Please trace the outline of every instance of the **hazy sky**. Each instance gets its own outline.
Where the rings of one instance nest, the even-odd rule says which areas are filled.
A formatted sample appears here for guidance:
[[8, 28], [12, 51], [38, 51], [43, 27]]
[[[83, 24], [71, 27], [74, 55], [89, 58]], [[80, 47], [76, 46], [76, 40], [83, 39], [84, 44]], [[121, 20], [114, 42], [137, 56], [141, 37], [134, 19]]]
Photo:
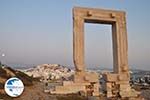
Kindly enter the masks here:
[[[72, 55], [72, 31], [73, 27], [72, 12], [72, 8], [75, 6], [102, 8], [112, 9], [123, 10], [127, 12], [127, 29], [128, 33], [129, 53], [129, 64], [131, 68], [148, 69], [150, 70], [150, 12], [149, 14], [150, 6], [150, 0], [0, 0], [0, 54], [5, 53], [5, 57], [0, 56], [0, 59], [5, 63], [11, 65], [27, 65], [49, 63], [58, 63], [64, 65], [73, 66]], [[112, 68], [112, 50], [111, 25], [105, 25], [85, 24], [85, 47], [86, 65], [89, 67], [101, 66], [102, 67], [108, 67]]]

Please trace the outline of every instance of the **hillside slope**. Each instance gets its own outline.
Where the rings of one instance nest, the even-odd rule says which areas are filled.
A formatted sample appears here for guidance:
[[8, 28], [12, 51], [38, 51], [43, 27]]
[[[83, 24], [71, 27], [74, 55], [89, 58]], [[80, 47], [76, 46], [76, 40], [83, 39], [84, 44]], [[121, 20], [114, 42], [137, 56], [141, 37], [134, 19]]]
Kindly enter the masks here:
[[32, 77], [31, 77], [20, 71], [15, 70], [10, 67], [4, 66], [6, 67], [0, 67], [0, 99], [4, 99], [5, 100], [4, 97], [8, 97], [7, 96], [4, 90], [4, 85], [7, 80], [12, 77], [16, 77], [22, 80], [25, 86], [29, 86], [33, 85], [33, 81]]

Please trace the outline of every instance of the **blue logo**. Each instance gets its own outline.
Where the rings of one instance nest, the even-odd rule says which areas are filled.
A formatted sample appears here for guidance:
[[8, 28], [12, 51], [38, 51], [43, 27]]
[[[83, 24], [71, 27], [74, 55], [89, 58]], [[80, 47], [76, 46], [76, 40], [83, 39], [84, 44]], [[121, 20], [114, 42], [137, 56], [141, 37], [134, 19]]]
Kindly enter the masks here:
[[8, 79], [5, 84], [5, 91], [9, 96], [13, 97], [17, 97], [21, 95], [24, 89], [24, 85], [22, 81], [19, 79], [15, 77]]

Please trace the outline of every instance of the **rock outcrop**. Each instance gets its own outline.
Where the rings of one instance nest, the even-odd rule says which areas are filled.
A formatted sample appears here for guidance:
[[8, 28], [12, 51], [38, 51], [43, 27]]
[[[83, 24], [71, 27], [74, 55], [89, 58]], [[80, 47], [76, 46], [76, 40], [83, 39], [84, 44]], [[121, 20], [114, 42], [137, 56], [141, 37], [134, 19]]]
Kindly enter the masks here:
[[22, 80], [25, 86], [29, 86], [33, 85], [33, 79], [31, 77], [20, 71], [12, 69], [12, 68], [7, 66], [4, 66], [0, 67], [0, 96], [3, 94], [5, 94], [4, 87], [5, 82], [10, 78], [12, 77], [16, 77]]

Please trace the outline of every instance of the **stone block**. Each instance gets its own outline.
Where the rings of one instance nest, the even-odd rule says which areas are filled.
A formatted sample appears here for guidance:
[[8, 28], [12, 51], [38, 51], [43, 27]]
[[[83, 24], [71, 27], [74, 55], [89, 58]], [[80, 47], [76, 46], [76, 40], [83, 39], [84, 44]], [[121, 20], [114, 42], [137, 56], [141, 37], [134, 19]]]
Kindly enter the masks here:
[[129, 71], [128, 66], [122, 66], [122, 71], [124, 72], [128, 72]]
[[73, 81], [63, 81], [63, 86], [66, 86], [74, 84], [73, 83]]
[[108, 74], [104, 74], [103, 76], [106, 81], [110, 82], [114, 82], [118, 81], [118, 74], [110, 73], [106, 73]]
[[85, 72], [76, 72], [73, 77], [73, 81], [76, 83], [78, 83], [85, 82], [84, 78], [85, 76]]
[[44, 90], [45, 93], [49, 93], [51, 91], [49, 90]]
[[74, 82], [76, 83], [78, 83], [81, 82], [79, 83], [84, 82], [98, 82], [99, 80], [99, 74], [94, 72], [79, 72], [75, 74], [74, 77]]
[[79, 83], [74, 83], [71, 85], [76, 86], [85, 86], [92, 85], [88, 82], [77, 82]]
[[93, 82], [99, 82], [99, 77], [98, 73], [94, 72], [87, 72], [84, 79], [86, 80], [84, 81]]
[[142, 97], [131, 97], [127, 100], [146, 100]]
[[120, 91], [127, 91], [127, 92], [131, 90], [130, 84], [120, 84], [119, 87]]
[[99, 91], [95, 91], [91, 94], [94, 96], [99, 96], [100, 94], [100, 92]]
[[119, 93], [122, 98], [127, 97], [138, 97], [139, 94], [140, 93], [134, 90], [126, 91], [122, 90], [121, 89]]
[[112, 83], [108, 82], [106, 83], [105, 83], [104, 87], [104, 91], [111, 91], [112, 89]]
[[94, 89], [94, 91], [99, 91], [100, 87], [100, 85], [98, 83], [93, 85], [95, 86], [93, 87]]
[[113, 96], [112, 92], [107, 92], [106, 97], [107, 95], [107, 98], [113, 97]]
[[95, 96], [88, 96], [88, 99], [86, 100], [100, 100], [100, 98]]
[[118, 76], [118, 80], [121, 81], [129, 81], [130, 79], [130, 77], [128, 73], [123, 73], [125, 74], [119, 74]]
[[118, 82], [114, 82], [117, 84], [130, 84], [129, 81], [116, 81]]
[[76, 93], [80, 91], [85, 91], [86, 93], [86, 89], [85, 86], [80, 86], [82, 85], [78, 86], [80, 85], [75, 85], [73, 86], [57, 86], [55, 87], [55, 91], [50, 91], [51, 94], [67, 94]]

